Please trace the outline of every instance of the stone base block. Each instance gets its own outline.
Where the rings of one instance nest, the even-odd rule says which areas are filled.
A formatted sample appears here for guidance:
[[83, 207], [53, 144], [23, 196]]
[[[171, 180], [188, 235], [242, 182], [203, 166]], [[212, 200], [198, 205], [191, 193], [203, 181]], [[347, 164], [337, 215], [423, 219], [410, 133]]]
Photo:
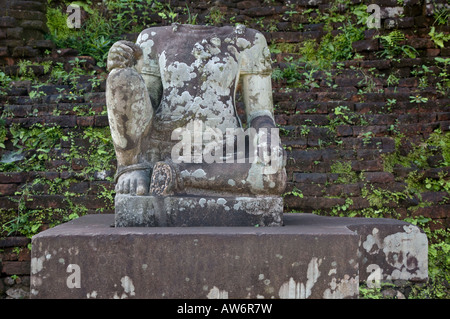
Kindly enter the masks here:
[[249, 197], [224, 197], [202, 196], [134, 196], [117, 194], [115, 198], [115, 227], [158, 226], [168, 227], [191, 226], [281, 226], [283, 214], [283, 199], [279, 196]]
[[375, 279], [400, 279], [422, 281], [427, 280], [427, 238], [417, 227], [397, 220], [379, 219], [325, 217], [307, 214], [284, 214], [284, 227], [114, 227], [114, 215], [88, 215], [40, 233], [32, 238], [31, 298], [270, 298], [356, 298], [360, 281]]

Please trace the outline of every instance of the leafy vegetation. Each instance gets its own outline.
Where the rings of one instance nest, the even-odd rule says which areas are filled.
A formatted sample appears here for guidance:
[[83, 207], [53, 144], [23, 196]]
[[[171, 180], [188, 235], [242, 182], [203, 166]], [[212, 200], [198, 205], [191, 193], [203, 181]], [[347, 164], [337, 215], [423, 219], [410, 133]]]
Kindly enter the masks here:
[[[18, 209], [1, 211], [1, 232], [5, 235], [21, 235], [30, 237], [43, 229], [88, 213], [89, 209], [79, 200], [95, 187], [95, 199], [103, 200], [104, 206], [94, 210], [112, 209], [114, 192], [106, 186], [111, 180], [109, 172], [114, 169], [114, 152], [108, 128], [80, 127], [68, 130], [56, 125], [36, 124], [26, 128], [15, 124], [6, 126], [6, 120], [0, 117], [0, 151], [12, 147], [12, 152], [0, 162], [0, 172], [36, 172], [35, 178], [17, 190], [11, 200], [17, 203]], [[429, 238], [429, 284], [421, 288], [414, 287], [410, 297], [419, 298], [449, 298], [450, 250], [449, 231], [427, 216], [417, 216], [416, 210], [431, 205], [419, 197], [422, 192], [450, 192], [449, 177], [443, 169], [435, 178], [425, 177], [424, 170], [430, 168], [429, 158], [439, 159], [434, 168], [448, 168], [450, 161], [450, 133], [436, 130], [428, 138], [411, 145], [407, 154], [399, 147], [409, 141], [397, 131], [395, 123], [388, 130], [396, 143], [395, 151], [382, 156], [385, 172], [392, 172], [399, 167], [411, 170], [404, 179], [405, 189], [393, 191], [368, 183], [363, 174], [356, 171], [349, 160], [332, 160], [329, 171], [337, 176], [332, 186], [358, 185], [362, 198], [368, 202], [370, 207], [356, 209], [352, 194], [330, 197], [343, 199], [339, 204], [326, 211], [315, 211], [315, 213], [337, 216], [387, 217], [404, 218], [392, 207], [399, 206], [406, 201], [414, 200], [418, 203], [408, 208], [406, 220], [422, 228]], [[258, 17], [243, 23], [257, 26], [260, 30], [275, 32], [281, 30], [281, 23], [302, 15], [304, 23], [294, 22], [293, 31], [306, 31], [307, 24], [319, 26], [325, 33], [320, 37], [313, 37], [297, 43], [270, 43], [270, 52], [282, 55], [283, 64], [272, 73], [273, 81], [282, 83], [286, 90], [307, 92], [326, 87], [331, 93], [337, 86], [333, 80], [344, 68], [342, 61], [355, 62], [363, 57], [354, 50], [355, 42], [362, 40], [367, 29], [367, 6], [347, 0], [336, 0], [326, 9], [308, 8], [301, 12], [294, 5], [287, 2], [288, 9], [276, 18]], [[69, 1], [49, 0], [47, 15], [49, 36], [59, 48], [74, 48], [82, 55], [93, 56], [98, 66], [104, 67], [109, 47], [126, 34], [140, 32], [144, 27], [179, 22], [194, 24], [203, 23], [212, 25], [235, 24], [236, 16], [229, 17], [220, 7], [209, 7], [205, 15], [194, 14], [186, 3], [186, 8], [175, 8], [167, 1], [145, 0], [106, 0], [94, 6], [91, 0], [74, 2], [84, 10], [81, 28], [68, 28], [66, 9]], [[75, 101], [86, 92], [79, 84], [82, 77], [88, 76], [93, 88], [97, 87], [104, 78], [92, 70], [88, 72], [83, 68], [84, 60], [75, 59], [66, 64], [50, 60], [40, 62], [24, 60], [19, 62], [17, 74], [7, 74], [0, 71], [0, 98], [6, 94], [12, 81], [30, 81], [29, 97], [36, 103], [46, 96], [44, 85], [65, 85], [67, 89], [59, 88], [58, 100]], [[334, 104], [327, 111], [326, 125], [314, 125], [312, 120], [299, 128], [298, 133], [307, 140], [314, 128], [326, 128], [333, 134], [332, 148], [338, 148], [342, 141], [336, 134], [339, 127], [364, 127], [358, 137], [363, 146], [376, 145], [376, 135], [367, 127], [369, 123], [364, 115], [343, 104]], [[407, 97], [408, 102], [416, 107], [427, 107], [433, 100], [423, 91], [431, 87], [443, 96], [448, 96], [450, 89], [449, 58], [436, 57], [433, 65], [417, 65], [410, 74], [419, 80], [418, 90]], [[345, 66], [362, 79], [357, 85], [359, 102], [363, 102], [367, 93], [384, 92], [375, 81], [382, 79], [395, 94], [404, 76], [389, 70], [384, 74], [377, 74], [376, 70]], [[403, 30], [393, 30], [376, 36], [382, 47], [377, 53], [379, 58], [393, 60], [419, 57], [419, 52], [410, 46]], [[449, 37], [439, 26], [448, 25], [449, 9], [441, 6], [434, 11], [434, 23], [427, 34], [437, 49], [448, 45]], [[66, 208], [39, 207], [32, 202], [40, 195], [54, 196], [62, 199]], [[363, 298], [384, 298], [383, 291], [392, 287], [385, 283], [381, 288], [359, 287]], [[93, 116], [99, 114], [92, 107], [74, 103], [69, 111], [81, 116]], [[398, 104], [397, 98], [388, 98], [382, 112], [390, 113]], [[283, 196], [293, 196], [301, 200], [305, 196], [300, 189], [294, 187]], [[88, 184], [84, 192], [73, 191], [74, 184]], [[44, 76], [38, 80], [34, 72], [36, 67], [42, 68]], [[279, 128], [285, 138], [297, 130]], [[11, 116], [6, 104], [2, 114], [6, 118]], [[49, 171], [64, 172], [57, 177], [45, 173]], [[55, 108], [53, 115], [63, 115], [65, 111]], [[314, 106], [304, 113], [317, 114]], [[326, 142], [319, 140], [318, 148], [326, 146]], [[34, 109], [28, 116], [37, 116]], [[313, 163], [318, 167], [321, 161], [317, 160]], [[95, 183], [102, 178], [106, 183]], [[444, 204], [450, 200], [447, 195]]]
[[412, 46], [405, 44], [406, 39], [404, 33], [399, 30], [395, 30], [385, 35], [379, 35], [378, 37], [383, 48], [383, 50], [378, 52], [379, 56], [385, 58], [392, 59], [401, 56], [409, 57], [410, 58], [414, 58], [418, 56], [418, 52]]

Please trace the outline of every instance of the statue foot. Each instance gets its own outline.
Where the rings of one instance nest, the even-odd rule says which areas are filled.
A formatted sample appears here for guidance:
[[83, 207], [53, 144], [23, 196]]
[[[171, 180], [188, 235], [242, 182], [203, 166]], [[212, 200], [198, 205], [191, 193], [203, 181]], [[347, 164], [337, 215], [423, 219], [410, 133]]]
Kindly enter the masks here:
[[148, 170], [135, 170], [126, 172], [120, 175], [116, 184], [116, 192], [121, 194], [140, 195], [140, 196], [148, 194], [148, 190], [150, 182], [150, 175]]
[[175, 173], [170, 165], [164, 162], [157, 162], [153, 168], [149, 193], [153, 195], [158, 195], [162, 196], [169, 195], [173, 195], [173, 191], [175, 187]]

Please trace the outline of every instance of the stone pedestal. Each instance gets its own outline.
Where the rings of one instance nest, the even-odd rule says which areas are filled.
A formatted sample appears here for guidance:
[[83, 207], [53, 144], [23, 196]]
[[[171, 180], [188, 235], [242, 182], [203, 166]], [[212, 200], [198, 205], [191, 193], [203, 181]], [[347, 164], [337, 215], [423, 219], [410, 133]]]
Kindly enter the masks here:
[[134, 196], [117, 194], [115, 198], [115, 227], [135, 227], [139, 226], [150, 227], [157, 226], [162, 227], [199, 226], [283, 226], [283, 199], [279, 196], [241, 197], [195, 196]]
[[284, 214], [284, 227], [114, 227], [114, 215], [88, 215], [40, 233], [32, 238], [31, 287], [31, 298], [357, 298], [359, 282], [371, 279], [425, 281], [427, 277], [427, 238], [417, 227], [401, 221], [385, 219], [323, 217], [308, 214]]

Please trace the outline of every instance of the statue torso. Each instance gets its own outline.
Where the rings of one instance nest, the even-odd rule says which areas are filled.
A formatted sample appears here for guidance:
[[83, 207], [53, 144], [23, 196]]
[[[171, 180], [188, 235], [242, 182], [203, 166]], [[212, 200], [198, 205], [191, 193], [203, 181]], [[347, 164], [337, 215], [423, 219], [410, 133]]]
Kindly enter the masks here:
[[[234, 27], [228, 26], [219, 28], [210, 26], [184, 25], [173, 25], [166, 27], [160, 27], [145, 29], [140, 35], [136, 43], [142, 47], [144, 54], [144, 66], [141, 73], [160, 77], [162, 85], [162, 99], [156, 110], [155, 119], [171, 126], [181, 127], [193, 120], [202, 120], [207, 126], [220, 129], [225, 133], [225, 128], [234, 128], [239, 126], [239, 122], [235, 112], [235, 93], [238, 80], [243, 68], [248, 69], [252, 67], [258, 72], [266, 67], [270, 69], [270, 54], [260, 51], [267, 50], [265, 38], [260, 45], [259, 32], [243, 27]], [[246, 61], [254, 58], [261, 60], [261, 56], [264, 61]], [[267, 54], [269, 59], [267, 64]]]

